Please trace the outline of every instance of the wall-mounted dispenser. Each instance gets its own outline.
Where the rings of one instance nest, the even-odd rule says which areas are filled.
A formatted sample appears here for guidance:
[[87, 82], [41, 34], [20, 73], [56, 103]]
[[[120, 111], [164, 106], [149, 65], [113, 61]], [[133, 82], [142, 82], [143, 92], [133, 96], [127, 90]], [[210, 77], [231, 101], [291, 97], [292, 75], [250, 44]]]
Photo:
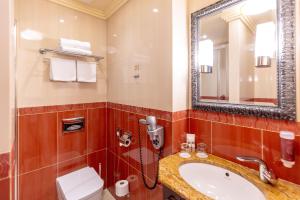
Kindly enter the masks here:
[[281, 147], [281, 160], [284, 166], [288, 168], [292, 168], [295, 163], [295, 148], [294, 150], [295, 142], [295, 135], [293, 132], [287, 131], [280, 131], [280, 137], [281, 143], [280, 141]]
[[85, 124], [85, 118], [83, 117], [76, 117], [78, 118], [75, 118], [63, 119], [62, 122], [63, 127], [62, 125], [63, 132], [64, 134], [69, 133], [80, 131], [84, 128]]

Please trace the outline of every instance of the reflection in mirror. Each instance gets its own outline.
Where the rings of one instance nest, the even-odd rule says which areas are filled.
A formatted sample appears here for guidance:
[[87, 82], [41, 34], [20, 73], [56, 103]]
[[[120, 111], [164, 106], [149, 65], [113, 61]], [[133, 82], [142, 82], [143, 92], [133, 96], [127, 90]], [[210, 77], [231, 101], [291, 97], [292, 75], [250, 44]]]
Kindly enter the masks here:
[[276, 51], [277, 47], [276, 30], [277, 19], [276, 8], [276, 0], [246, 0], [215, 13], [202, 17], [198, 22], [198, 38], [197, 63], [199, 75], [199, 94], [200, 101], [211, 102], [215, 102], [277, 106], [277, 66]]

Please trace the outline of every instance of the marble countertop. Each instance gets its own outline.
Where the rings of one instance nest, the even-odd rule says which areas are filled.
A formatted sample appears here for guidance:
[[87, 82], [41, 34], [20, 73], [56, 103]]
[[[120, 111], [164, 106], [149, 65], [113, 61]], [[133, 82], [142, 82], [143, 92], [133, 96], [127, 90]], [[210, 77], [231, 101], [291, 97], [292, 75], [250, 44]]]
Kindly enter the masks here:
[[174, 154], [160, 160], [159, 173], [159, 181], [164, 185], [175, 192], [183, 198], [193, 200], [210, 200], [212, 199], [199, 192], [194, 189], [183, 180], [180, 175], [178, 170], [179, 166], [186, 163], [195, 162], [200, 162], [210, 164], [224, 168], [242, 176], [255, 185], [263, 192], [267, 200], [300, 200], [300, 186], [280, 179], [279, 180], [276, 186], [264, 183], [259, 179], [257, 171], [243, 166], [227, 160], [211, 155], [207, 158], [203, 159], [199, 158], [194, 154], [189, 158], [181, 158], [178, 154]]

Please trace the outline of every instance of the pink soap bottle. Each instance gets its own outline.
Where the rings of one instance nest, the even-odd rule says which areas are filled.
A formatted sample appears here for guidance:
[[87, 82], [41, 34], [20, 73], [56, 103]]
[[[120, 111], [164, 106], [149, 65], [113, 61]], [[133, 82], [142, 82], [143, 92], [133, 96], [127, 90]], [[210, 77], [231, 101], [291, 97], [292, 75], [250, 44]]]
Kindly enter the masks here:
[[295, 143], [295, 135], [293, 132], [287, 131], [280, 131], [281, 147], [281, 160], [284, 166], [288, 168], [292, 168], [295, 163], [295, 151], [294, 147]]

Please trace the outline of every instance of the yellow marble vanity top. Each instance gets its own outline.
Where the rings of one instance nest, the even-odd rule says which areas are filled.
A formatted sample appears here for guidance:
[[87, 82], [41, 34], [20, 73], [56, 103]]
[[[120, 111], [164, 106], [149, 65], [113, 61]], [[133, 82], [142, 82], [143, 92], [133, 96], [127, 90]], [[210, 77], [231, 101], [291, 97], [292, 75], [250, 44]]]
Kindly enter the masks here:
[[277, 185], [273, 186], [269, 184], [266, 184], [261, 181], [258, 176], [258, 172], [249, 168], [240, 165], [224, 159], [211, 155], [205, 159], [201, 159], [197, 157], [193, 153], [190, 158], [181, 158], [178, 154], [174, 154], [160, 160], [159, 173], [159, 181], [164, 185], [175, 192], [183, 198], [193, 200], [210, 200], [212, 199], [202, 194], [194, 189], [183, 180], [180, 175], [178, 170], [179, 166], [186, 163], [195, 162], [200, 162], [210, 164], [224, 168], [242, 176], [255, 185], [263, 192], [267, 200], [300, 200], [300, 186], [283, 180], [279, 180]]

